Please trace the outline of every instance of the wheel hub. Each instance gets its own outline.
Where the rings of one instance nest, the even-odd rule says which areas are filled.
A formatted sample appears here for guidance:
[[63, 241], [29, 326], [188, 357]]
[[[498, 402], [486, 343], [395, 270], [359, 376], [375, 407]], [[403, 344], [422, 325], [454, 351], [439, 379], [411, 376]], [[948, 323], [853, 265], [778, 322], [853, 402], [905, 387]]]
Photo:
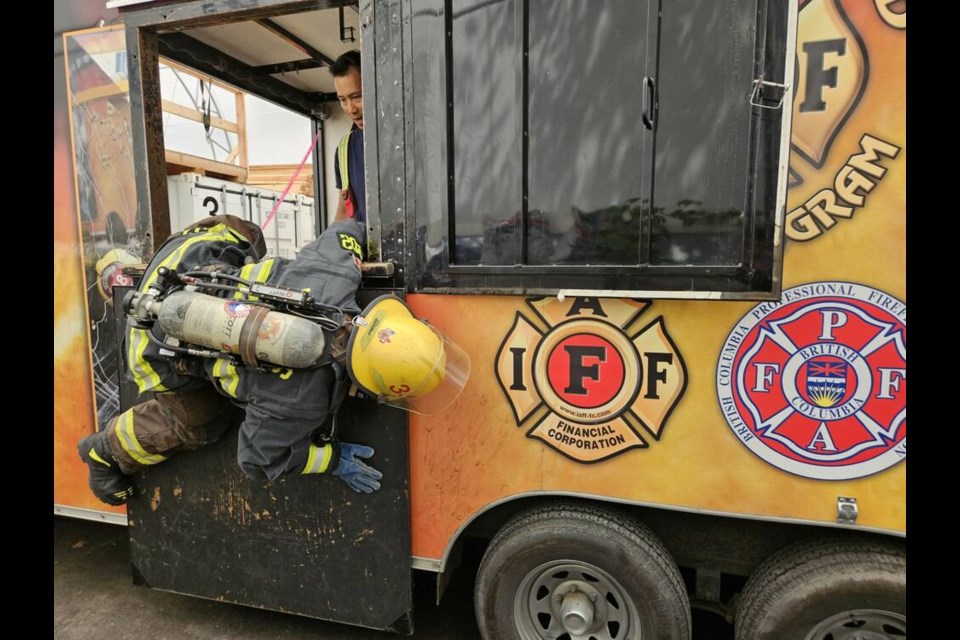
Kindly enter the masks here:
[[853, 610], [837, 614], [822, 621], [808, 634], [806, 640], [894, 640], [906, 637], [906, 625], [905, 616], [892, 612], [877, 610]]
[[515, 618], [520, 638], [524, 640], [554, 639], [566, 634], [571, 640], [624, 640], [628, 638], [639, 638], [640, 622], [636, 607], [619, 581], [606, 571], [589, 563], [572, 560], [557, 560], [539, 566], [529, 572], [519, 585], [515, 598]]
[[581, 635], [588, 631], [593, 622], [594, 610], [590, 601], [583, 593], [571, 593], [564, 597], [561, 607], [561, 621], [565, 629], [570, 633], [576, 635]]
[[598, 591], [587, 582], [579, 580], [569, 580], [556, 586], [552, 595], [552, 609], [567, 632], [573, 636], [583, 635], [598, 628], [605, 620], [606, 607], [603, 599]]

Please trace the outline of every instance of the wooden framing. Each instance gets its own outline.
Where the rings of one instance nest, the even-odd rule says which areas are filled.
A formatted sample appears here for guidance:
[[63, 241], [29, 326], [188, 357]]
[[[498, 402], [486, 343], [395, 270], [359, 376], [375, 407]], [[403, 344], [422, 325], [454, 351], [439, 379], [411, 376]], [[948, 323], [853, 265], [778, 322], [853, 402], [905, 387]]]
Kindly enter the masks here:
[[[218, 87], [233, 94], [236, 106], [236, 123], [212, 115], [209, 120], [210, 126], [237, 135], [237, 143], [224, 160], [218, 161], [167, 148], [165, 150], [165, 158], [167, 165], [167, 175], [175, 175], [187, 172], [199, 173], [246, 184], [249, 175], [245, 102], [243, 91], [208, 75], [166, 58], [161, 58], [161, 64], [175, 71], [197, 79], [202, 82]], [[205, 115], [199, 110], [165, 99], [161, 103], [163, 114], [172, 114], [194, 122], [202, 123]]]
[[[164, 112], [176, 115], [195, 122], [203, 122], [204, 118], [202, 113], [189, 107], [167, 100], [162, 100], [162, 108]], [[210, 116], [210, 126], [233, 133], [239, 133], [240, 127], [238, 123], [231, 122], [215, 116]]]
[[209, 159], [181, 152], [165, 149], [165, 161], [167, 165], [167, 175], [174, 175], [187, 172], [193, 172], [205, 175], [209, 175], [242, 183], [246, 183], [249, 172], [248, 168]]
[[[270, 165], [249, 166], [246, 183], [261, 188], [283, 192], [297, 168], [299, 164], [274, 164]], [[290, 194], [299, 194], [314, 197], [313, 176], [313, 165], [305, 164], [302, 170], [291, 185]]]

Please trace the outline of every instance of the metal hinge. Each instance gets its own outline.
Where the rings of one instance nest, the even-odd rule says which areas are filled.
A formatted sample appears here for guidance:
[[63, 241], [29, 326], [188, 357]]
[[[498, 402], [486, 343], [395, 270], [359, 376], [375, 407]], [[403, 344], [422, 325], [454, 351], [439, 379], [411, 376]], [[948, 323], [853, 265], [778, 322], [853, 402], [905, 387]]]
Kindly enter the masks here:
[[781, 108], [790, 85], [765, 81], [761, 76], [753, 81], [753, 89], [750, 100], [750, 104], [761, 108], [777, 110]]

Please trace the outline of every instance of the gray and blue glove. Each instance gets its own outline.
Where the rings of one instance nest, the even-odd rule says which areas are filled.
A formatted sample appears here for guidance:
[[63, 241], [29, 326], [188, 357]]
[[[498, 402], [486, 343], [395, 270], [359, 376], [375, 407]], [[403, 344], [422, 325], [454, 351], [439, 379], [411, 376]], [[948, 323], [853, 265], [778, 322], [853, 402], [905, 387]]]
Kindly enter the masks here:
[[359, 493], [372, 493], [380, 488], [380, 479], [384, 476], [381, 472], [360, 460], [372, 458], [375, 449], [363, 445], [341, 442], [339, 446], [340, 452], [338, 463], [332, 474], [344, 481], [350, 488]]

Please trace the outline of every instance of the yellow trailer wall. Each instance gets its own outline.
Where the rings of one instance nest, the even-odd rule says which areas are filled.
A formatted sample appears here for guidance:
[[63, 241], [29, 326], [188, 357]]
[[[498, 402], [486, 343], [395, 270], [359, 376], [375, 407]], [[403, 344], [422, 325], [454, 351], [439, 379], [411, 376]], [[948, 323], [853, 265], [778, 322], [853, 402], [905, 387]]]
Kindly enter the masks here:
[[[590, 303], [569, 316], [575, 302], [487, 296], [410, 296], [411, 306], [464, 348], [472, 356], [472, 374], [462, 395], [451, 408], [433, 417], [412, 416], [410, 429], [413, 556], [439, 559], [456, 531], [492, 503], [530, 492], [569, 492], [685, 509], [830, 524], [837, 520], [837, 497], [856, 497], [859, 508], [858, 526], [905, 534], [905, 393], [906, 39], [904, 2], [812, 0], [801, 3], [783, 285], [783, 303], [601, 300], [603, 316]], [[810, 429], [796, 457], [756, 454], [734, 433], [741, 414], [731, 408], [728, 422], [719, 399], [726, 393], [762, 399], [752, 388], [771, 386], [754, 378], [726, 384], [720, 365], [725, 346], [735, 352], [749, 327], [755, 343], [761, 327], [780, 327], [765, 344], [787, 337], [796, 348], [828, 344], [847, 345], [850, 359], [826, 355], [825, 380], [836, 370], [848, 372], [836, 407], [847, 407], [852, 415], [834, 421], [820, 405], [803, 406], [806, 417], [784, 406], [784, 415]], [[609, 345], [622, 347], [625, 384], [640, 384], [636, 401], [616, 419], [602, 420], [603, 407], [583, 409], [580, 421], [550, 379], [552, 358], [544, 354], [565, 340], [554, 326], [579, 319], [568, 335], [594, 331]], [[788, 378], [797, 396], [808, 397], [817, 380], [816, 357], [785, 356], [762, 369], [775, 382]], [[650, 365], [665, 378], [655, 382], [658, 399], [645, 399]], [[611, 418], [624, 408], [613, 388], [608, 392]], [[644, 360], [644, 352], [671, 353], [672, 363]], [[647, 369], [639, 381], [630, 378], [638, 359]], [[795, 320], [773, 326], [778, 309]], [[818, 455], [833, 459], [829, 464], [804, 463]], [[637, 347], [634, 356], [618, 333]]]

